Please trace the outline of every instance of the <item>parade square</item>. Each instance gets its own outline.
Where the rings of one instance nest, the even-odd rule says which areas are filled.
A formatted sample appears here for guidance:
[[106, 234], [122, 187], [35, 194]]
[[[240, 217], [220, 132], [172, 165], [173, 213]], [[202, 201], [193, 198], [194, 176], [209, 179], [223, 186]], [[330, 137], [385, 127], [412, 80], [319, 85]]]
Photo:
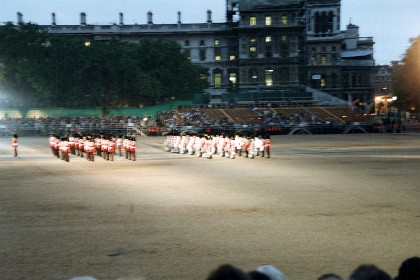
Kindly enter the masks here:
[[210, 159], [164, 152], [164, 137], [137, 137], [137, 157], [135, 162], [116, 156], [113, 162], [98, 158], [93, 162], [71, 155], [69, 163], [51, 156], [47, 137], [19, 137], [18, 157], [13, 156], [10, 137], [0, 137], [0, 231], [1, 237], [0, 274], [2, 279], [67, 279], [80, 275], [91, 275], [99, 279], [205, 279], [209, 272], [221, 264], [230, 263], [248, 272], [263, 264], [271, 264], [279, 268], [290, 279], [312, 280], [329, 271], [346, 278], [359, 264], [374, 264], [395, 276], [402, 261], [419, 253], [420, 247], [420, 188], [420, 134], [353, 134], [349, 135], [285, 135], [272, 137], [272, 158], [243, 158], [229, 159], [216, 156]]

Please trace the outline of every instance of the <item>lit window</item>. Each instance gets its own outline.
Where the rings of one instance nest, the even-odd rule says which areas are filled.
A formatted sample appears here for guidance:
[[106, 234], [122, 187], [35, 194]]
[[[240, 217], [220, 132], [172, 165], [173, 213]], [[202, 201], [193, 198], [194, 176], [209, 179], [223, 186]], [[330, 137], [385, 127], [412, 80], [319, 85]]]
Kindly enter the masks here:
[[216, 39], [214, 41], [214, 45], [217, 46], [221, 45], [220, 44], [220, 40]]
[[287, 42], [288, 38], [288, 36], [284, 35], [281, 37], [282, 42]]
[[256, 41], [256, 37], [255, 39], [254, 37], [250, 39], [250, 43], [256, 43], [257, 39]]
[[250, 81], [255, 84], [256, 83], [258, 82], [258, 73], [256, 69], [251, 69], [249, 73]]
[[215, 48], [214, 53], [215, 51], [214, 56], [214, 60], [216, 61], [220, 61], [221, 59], [221, 52], [220, 48]]
[[222, 83], [222, 74], [220, 73], [215, 73], [214, 78], [214, 82], [215, 88], [220, 88]]
[[257, 22], [256, 21], [256, 17], [252, 16], [250, 18], [250, 26], [256, 26]]
[[232, 54], [232, 55], [229, 56], [229, 60], [233, 61], [234, 60], [236, 59], [236, 56]]
[[321, 79], [320, 81], [320, 85], [321, 87], [325, 87], [326, 85], [325, 79]]
[[265, 70], [265, 82], [266, 86], [273, 86], [273, 70], [271, 69], [269, 70]]
[[272, 20], [271, 16], [266, 16], [265, 21], [265, 25], [267, 26], [271, 26], [272, 24]]
[[281, 18], [281, 24], [285, 26], [286, 25], [288, 24], [288, 20], [287, 16], [283, 15]]
[[83, 44], [87, 47], [90, 47], [91, 46], [91, 42], [89, 41], [88, 41]]
[[321, 65], [326, 65], [327, 63], [327, 58], [324, 54], [321, 58]]
[[236, 88], [237, 82], [237, 77], [236, 73], [230, 73], [229, 76], [229, 80], [232, 88]]
[[266, 36], [265, 38], [265, 42], [271, 42], [272, 41], [272, 37], [270, 36]]

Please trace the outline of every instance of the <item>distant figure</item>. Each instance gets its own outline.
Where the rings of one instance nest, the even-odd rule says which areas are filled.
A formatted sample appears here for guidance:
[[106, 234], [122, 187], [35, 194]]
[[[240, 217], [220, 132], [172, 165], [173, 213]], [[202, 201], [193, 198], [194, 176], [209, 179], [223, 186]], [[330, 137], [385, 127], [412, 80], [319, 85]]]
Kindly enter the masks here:
[[420, 278], [420, 257], [412, 257], [403, 261], [399, 269], [399, 273], [395, 280], [419, 280]]
[[351, 280], [392, 280], [392, 279], [389, 274], [375, 266], [376, 265], [361, 265], [353, 271], [348, 279]]
[[14, 153], [15, 158], [17, 155], [18, 139], [18, 138], [17, 134], [14, 134], [12, 138], [12, 146]]
[[209, 274], [209, 276], [205, 279], [210, 280], [252, 280], [245, 272], [238, 268], [232, 265], [228, 264], [225, 264], [220, 266]]

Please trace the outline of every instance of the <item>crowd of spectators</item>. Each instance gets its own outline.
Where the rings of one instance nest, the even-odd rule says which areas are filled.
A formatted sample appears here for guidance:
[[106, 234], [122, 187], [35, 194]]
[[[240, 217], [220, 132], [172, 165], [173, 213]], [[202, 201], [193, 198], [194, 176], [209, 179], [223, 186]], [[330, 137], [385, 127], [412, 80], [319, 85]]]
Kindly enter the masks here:
[[[407, 259], [402, 262], [399, 268], [398, 273], [394, 278], [390, 274], [373, 264], [364, 264], [360, 265], [355, 269], [346, 278], [334, 273], [326, 273], [312, 279], [317, 280], [420, 280], [420, 258], [416, 256]], [[223, 264], [211, 271], [210, 271], [205, 280], [286, 280], [288, 279], [284, 273], [276, 267], [272, 265], [264, 265], [258, 266], [255, 270], [245, 271], [238, 267], [231, 264]], [[80, 276], [70, 279], [73, 280], [96, 280], [96, 278], [89, 276]]]

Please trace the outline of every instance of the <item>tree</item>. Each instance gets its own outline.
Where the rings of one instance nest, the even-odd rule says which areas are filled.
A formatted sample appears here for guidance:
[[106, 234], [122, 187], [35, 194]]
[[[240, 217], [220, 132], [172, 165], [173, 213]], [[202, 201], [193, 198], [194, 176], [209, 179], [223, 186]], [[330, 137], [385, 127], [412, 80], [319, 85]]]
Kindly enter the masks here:
[[87, 45], [84, 38], [45, 34], [34, 24], [20, 24], [16, 26], [8, 22], [5, 26], [0, 26], [0, 66], [0, 86], [6, 88], [15, 96], [25, 100], [31, 100], [31, 105], [44, 101], [48, 104], [54, 104], [61, 107], [82, 106], [101, 106], [105, 116], [112, 106], [133, 106], [157, 104], [169, 99], [191, 99], [194, 93], [201, 92], [208, 86], [206, 77], [208, 69], [192, 64], [181, 51], [181, 47], [172, 41], [161, 39], [144, 39], [138, 44], [123, 44], [115, 39], [107, 41], [94, 41]]
[[413, 112], [420, 112], [420, 36], [415, 39], [411, 39], [411, 46], [407, 50], [401, 64], [395, 66], [393, 80], [393, 85], [395, 93], [398, 98], [395, 105], [402, 109]]

